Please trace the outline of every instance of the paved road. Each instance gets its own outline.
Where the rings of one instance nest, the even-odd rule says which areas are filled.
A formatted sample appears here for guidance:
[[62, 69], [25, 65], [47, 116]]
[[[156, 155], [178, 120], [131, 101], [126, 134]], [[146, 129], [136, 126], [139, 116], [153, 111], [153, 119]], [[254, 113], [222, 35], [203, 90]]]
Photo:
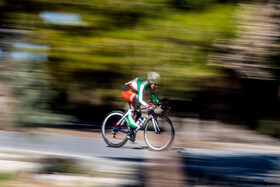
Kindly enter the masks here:
[[[276, 151], [265, 151], [250, 149], [251, 150], [239, 149], [235, 149], [234, 151], [224, 150], [185, 148], [175, 148], [168, 152], [156, 152], [147, 150], [146, 145], [142, 142], [137, 145], [128, 143], [121, 148], [111, 148], [106, 146], [102, 139], [87, 138], [67, 136], [33, 133], [12, 132], [0, 131], [0, 151], [13, 151], [35, 153], [60, 156], [65, 156], [83, 159], [88, 159], [92, 161], [97, 159], [110, 160], [129, 162], [133, 164], [142, 164], [149, 160], [157, 158], [162, 158], [167, 155], [178, 155], [180, 161], [182, 170], [184, 174], [184, 179], [188, 184], [197, 185], [201, 185], [211, 183], [216, 185], [237, 186], [243, 185], [248, 186], [266, 186], [279, 184], [280, 158], [280, 153]], [[169, 159], [166, 164], [170, 161]]]
[[102, 158], [133, 158], [137, 159], [154, 158], [158, 157], [158, 153], [147, 150], [143, 141], [138, 144], [132, 144], [129, 142], [121, 148], [112, 148], [107, 146], [102, 139], [87, 138], [46, 134], [40, 133], [12, 132], [1, 131], [0, 134], [0, 149], [5, 150], [11, 150], [21, 152], [31, 152], [52, 155], [60, 155], [76, 157], [83, 158], [93, 158], [97, 157]]

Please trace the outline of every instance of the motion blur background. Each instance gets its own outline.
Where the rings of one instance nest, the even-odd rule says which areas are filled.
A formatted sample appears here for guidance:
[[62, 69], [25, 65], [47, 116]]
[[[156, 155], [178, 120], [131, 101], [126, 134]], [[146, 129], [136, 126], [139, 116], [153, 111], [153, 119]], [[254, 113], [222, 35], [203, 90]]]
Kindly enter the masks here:
[[[173, 108], [169, 115], [175, 120], [173, 124], [180, 126], [175, 138], [183, 146], [190, 141], [194, 134], [201, 137], [205, 135], [209, 144], [201, 143], [206, 150], [198, 151], [190, 149], [185, 155], [177, 152], [168, 160], [159, 160], [166, 163], [167, 176], [173, 177], [168, 166], [184, 169], [189, 182], [193, 174], [202, 180], [216, 181], [218, 175], [222, 181], [227, 173], [234, 178], [243, 174], [245, 180], [256, 180], [252, 185], [261, 184], [273, 174], [279, 185], [279, 156], [242, 154], [237, 157], [228, 152], [223, 153], [224, 157], [218, 152], [209, 157], [211, 138], [209, 134], [213, 133], [217, 142], [229, 141], [234, 136], [234, 140], [238, 142], [252, 143], [256, 151], [255, 143], [266, 143], [252, 136], [250, 140], [251, 131], [279, 138], [280, 134], [280, 31], [280, 0], [253, 0], [249, 1], [235, 0], [103, 0], [0, 0], [0, 130], [27, 129], [41, 127], [48, 127], [60, 129], [84, 128], [88, 130], [98, 130], [106, 114], [112, 110], [123, 109], [127, 103], [120, 97], [122, 85], [136, 77], [146, 77], [148, 71], [155, 71], [161, 74], [161, 83], [158, 88], [159, 98], [169, 98], [169, 105]], [[2, 142], [4, 146], [9, 144], [21, 147], [35, 143], [44, 151], [44, 143], [51, 147], [59, 143], [64, 149], [73, 144], [72, 150], [84, 151], [82, 147], [92, 152], [86, 153], [91, 155], [95, 152], [85, 144], [75, 144], [83, 141], [73, 139], [45, 138], [41, 136], [33, 142], [21, 138], [26, 136], [14, 135], [15, 145], [11, 140], [11, 134], [1, 131], [2, 135], [8, 136], [8, 140]], [[231, 127], [241, 127], [247, 130], [240, 139], [240, 133]], [[269, 140], [274, 146], [280, 144], [277, 139]], [[189, 130], [192, 125], [197, 129], [203, 130], [194, 132]], [[221, 129], [216, 122], [229, 125]], [[278, 167], [277, 174], [272, 173], [274, 167]], [[118, 151], [96, 145], [116, 153]], [[174, 186], [173, 181], [167, 178], [170, 185]], [[229, 177], [228, 187], [233, 183]], [[138, 155], [143, 150], [134, 150]], [[97, 143], [88, 139], [84, 142]], [[254, 175], [249, 175], [253, 168]], [[0, 174], [1, 179], [7, 175]], [[212, 178], [214, 172], [219, 173]], [[264, 150], [270, 149], [263, 145]], [[202, 152], [208, 153], [201, 157]], [[159, 168], [159, 172], [166, 170]], [[199, 121], [205, 121], [204, 125]], [[225, 137], [216, 134], [223, 134]], [[242, 182], [236, 184], [240, 186]]]
[[1, 128], [49, 126], [54, 127], [76, 124], [100, 124], [107, 113], [113, 109], [122, 108], [126, 103], [120, 98], [120, 91], [124, 83], [138, 76], [145, 77], [148, 71], [158, 71], [162, 78], [158, 91], [160, 98], [169, 97], [173, 115], [225, 121], [232, 124], [241, 124], [253, 129], [279, 137], [280, 133], [279, 122], [279, 74], [280, 20], [279, 1], [275, 0], [266, 1], [210, 0], [137, 0], [133, 1], [115, 0], [109, 1], [69, 0], [65, 1], [49, 0], [0, 0], [0, 39], [1, 77], [0, 81], [1, 101]]

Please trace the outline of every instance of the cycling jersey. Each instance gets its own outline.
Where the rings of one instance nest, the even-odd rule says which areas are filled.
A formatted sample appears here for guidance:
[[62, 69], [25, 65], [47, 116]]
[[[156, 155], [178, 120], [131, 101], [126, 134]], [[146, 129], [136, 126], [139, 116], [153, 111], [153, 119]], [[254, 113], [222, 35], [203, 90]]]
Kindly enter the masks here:
[[[150, 86], [150, 85], [147, 80], [146, 80], [142, 78], [135, 78], [135, 79], [125, 84], [122, 95], [125, 99], [131, 102], [133, 102], [133, 100], [135, 97], [138, 98], [138, 102], [144, 106], [146, 107], [150, 106], [143, 100], [143, 95], [145, 90], [148, 89], [150, 89], [152, 98], [152, 100], [156, 102], [158, 100], [154, 92], [151, 91]], [[138, 95], [138, 97], [135, 96]], [[134, 92], [131, 92], [132, 91]]]

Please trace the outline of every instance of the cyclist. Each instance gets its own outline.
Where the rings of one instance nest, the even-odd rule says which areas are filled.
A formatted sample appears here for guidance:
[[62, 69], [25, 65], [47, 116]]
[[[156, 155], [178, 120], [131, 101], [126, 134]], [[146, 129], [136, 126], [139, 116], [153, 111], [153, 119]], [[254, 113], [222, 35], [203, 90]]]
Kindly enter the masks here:
[[129, 125], [131, 129], [128, 133], [128, 137], [132, 142], [137, 143], [135, 136], [134, 130], [138, 128], [138, 124], [136, 122], [141, 116], [140, 106], [142, 105], [148, 108], [148, 110], [151, 110], [155, 108], [155, 104], [149, 103], [149, 104], [143, 100], [144, 92], [145, 90], [149, 90], [152, 98], [153, 102], [158, 102], [158, 100], [155, 94], [155, 89], [156, 89], [159, 82], [160, 76], [157, 72], [149, 72], [148, 75], [147, 79], [142, 78], [138, 77], [131, 81], [125, 84], [122, 90], [121, 95], [124, 99], [128, 101], [134, 108], [134, 113], [129, 114], [126, 120]]

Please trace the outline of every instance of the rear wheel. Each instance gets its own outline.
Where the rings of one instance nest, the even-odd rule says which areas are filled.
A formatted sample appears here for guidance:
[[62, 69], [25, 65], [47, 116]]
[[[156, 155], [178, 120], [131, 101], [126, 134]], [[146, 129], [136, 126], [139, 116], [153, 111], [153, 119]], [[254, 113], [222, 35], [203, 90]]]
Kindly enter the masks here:
[[129, 128], [129, 127], [125, 120], [122, 121], [122, 125], [116, 126], [116, 125], [120, 119], [124, 116], [124, 113], [120, 111], [114, 111], [110, 113], [109, 113], [104, 120], [102, 126], [102, 134], [103, 138], [107, 145], [108, 145], [112, 147], [120, 147], [124, 145], [127, 141], [127, 132]]
[[160, 151], [165, 149], [171, 146], [173, 142], [175, 134], [175, 133], [172, 122], [171, 121], [167, 116], [159, 116], [157, 120], [158, 122], [159, 129], [158, 133], [155, 129], [155, 127], [152, 118], [148, 120], [144, 131], [144, 137], [145, 141], [149, 148], [154, 149], [152, 150]]

